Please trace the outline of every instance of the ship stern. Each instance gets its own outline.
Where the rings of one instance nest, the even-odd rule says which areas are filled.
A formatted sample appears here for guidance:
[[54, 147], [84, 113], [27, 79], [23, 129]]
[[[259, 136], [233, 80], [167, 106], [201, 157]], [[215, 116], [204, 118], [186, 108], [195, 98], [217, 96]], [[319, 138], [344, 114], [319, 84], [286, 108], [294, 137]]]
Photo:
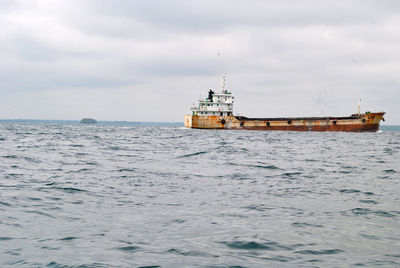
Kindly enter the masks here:
[[192, 116], [190, 115], [185, 115], [184, 118], [184, 126], [188, 128], [192, 128]]

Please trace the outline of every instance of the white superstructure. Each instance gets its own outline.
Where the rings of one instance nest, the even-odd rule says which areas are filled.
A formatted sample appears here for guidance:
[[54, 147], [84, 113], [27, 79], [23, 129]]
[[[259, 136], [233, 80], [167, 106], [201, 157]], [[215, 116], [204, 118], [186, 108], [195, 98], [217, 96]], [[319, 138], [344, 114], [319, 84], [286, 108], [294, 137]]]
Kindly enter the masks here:
[[231, 92], [228, 92], [225, 88], [225, 82], [226, 78], [224, 75], [222, 78], [222, 89], [220, 93], [214, 93], [214, 91], [210, 89], [208, 94], [208, 98], [204, 100], [200, 99], [197, 106], [195, 105], [191, 108], [193, 116], [228, 116], [233, 114], [233, 108], [234, 98]]

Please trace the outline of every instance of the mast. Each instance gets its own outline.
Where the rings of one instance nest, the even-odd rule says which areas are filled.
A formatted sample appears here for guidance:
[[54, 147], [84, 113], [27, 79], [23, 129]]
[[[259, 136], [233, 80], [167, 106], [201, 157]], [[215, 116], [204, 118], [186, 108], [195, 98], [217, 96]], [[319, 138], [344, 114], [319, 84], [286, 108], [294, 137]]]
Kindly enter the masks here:
[[362, 98], [358, 98], [358, 114], [360, 117], [361, 112], [360, 114], [361, 99]]
[[222, 77], [221, 86], [223, 94], [224, 93], [226, 93], [225, 87], [226, 81], [226, 74], [223, 74]]

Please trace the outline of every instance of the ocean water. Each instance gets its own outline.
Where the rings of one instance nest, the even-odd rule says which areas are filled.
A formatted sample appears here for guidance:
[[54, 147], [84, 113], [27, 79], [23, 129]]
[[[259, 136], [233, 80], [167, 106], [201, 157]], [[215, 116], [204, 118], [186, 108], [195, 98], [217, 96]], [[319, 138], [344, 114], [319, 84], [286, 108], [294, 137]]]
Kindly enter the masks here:
[[1, 123], [0, 128], [0, 267], [359, 267], [400, 267], [400, 131], [382, 131], [375, 133], [337, 133], [192, 130], [179, 127], [149, 126], [84, 125]]

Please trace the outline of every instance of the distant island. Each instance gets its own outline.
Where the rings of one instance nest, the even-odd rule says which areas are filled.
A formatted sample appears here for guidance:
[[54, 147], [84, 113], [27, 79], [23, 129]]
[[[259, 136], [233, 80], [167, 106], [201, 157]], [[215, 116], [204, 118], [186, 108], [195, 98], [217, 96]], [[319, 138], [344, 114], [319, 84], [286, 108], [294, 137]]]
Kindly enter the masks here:
[[84, 118], [79, 122], [82, 124], [97, 124], [97, 121], [95, 119], [89, 118]]

